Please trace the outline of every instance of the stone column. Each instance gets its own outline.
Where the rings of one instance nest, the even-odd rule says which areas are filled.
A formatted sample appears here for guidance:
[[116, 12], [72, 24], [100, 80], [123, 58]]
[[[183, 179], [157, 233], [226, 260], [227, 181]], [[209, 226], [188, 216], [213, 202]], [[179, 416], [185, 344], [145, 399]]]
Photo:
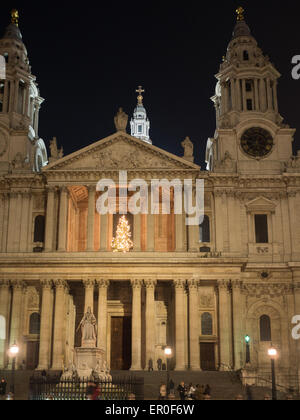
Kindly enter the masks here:
[[141, 300], [142, 280], [136, 279], [131, 281], [132, 289], [132, 362], [131, 371], [138, 371], [142, 370], [141, 365]]
[[193, 371], [197, 371], [201, 370], [200, 365], [200, 344], [199, 339], [200, 333], [199, 310], [198, 284], [198, 281], [194, 279], [188, 280], [189, 296], [189, 329], [190, 351], [190, 369]]
[[107, 240], [108, 231], [107, 227], [108, 221], [108, 216], [107, 214], [105, 215], [101, 215], [100, 218], [100, 251], [102, 252], [106, 252], [107, 250], [107, 244], [108, 238]]
[[14, 93], [13, 106], [13, 110], [14, 112], [18, 112], [18, 104], [19, 88], [19, 83], [20, 83], [19, 79], [16, 79], [14, 83]]
[[54, 320], [53, 345], [53, 351], [52, 370], [57, 371], [62, 370], [64, 362], [64, 331], [65, 309], [65, 296], [67, 288], [67, 283], [63, 280], [54, 280], [55, 290], [55, 297]]
[[94, 186], [89, 186], [87, 187], [88, 193], [88, 209], [87, 230], [87, 251], [89, 252], [93, 252], [94, 250], [94, 237], [95, 215], [95, 196], [96, 192]]
[[232, 110], [236, 110], [236, 105], [235, 88], [235, 80], [233, 79], [232, 78], [230, 82], [231, 96], [231, 108]]
[[240, 79], [237, 79], [236, 82], [236, 99], [237, 107], [237, 111], [242, 111], [242, 101], [241, 86]]
[[247, 107], [246, 92], [246, 83], [245, 79], [242, 79], [242, 97], [243, 111], [247, 111]]
[[149, 360], [151, 359], [153, 363], [153, 366], [155, 366], [155, 359], [156, 331], [156, 324], [155, 319], [156, 321], [155, 300], [155, 288], [157, 283], [156, 280], [150, 279], [145, 279], [146, 293], [146, 369], [147, 371]]
[[278, 103], [277, 86], [277, 81], [274, 81], [273, 84], [273, 92], [274, 102], [275, 112], [278, 112]]
[[9, 104], [9, 112], [14, 112], [14, 92], [15, 88], [14, 85], [14, 81], [10, 80], [9, 83], [10, 87]]
[[29, 247], [28, 240], [29, 217], [30, 202], [31, 198], [31, 194], [29, 192], [25, 192], [27, 193], [22, 194], [22, 219], [20, 237], [20, 252], [27, 252]]
[[267, 105], [266, 88], [265, 81], [264, 79], [260, 79], [260, 84], [259, 89], [260, 93], [261, 105], [261, 111], [264, 112], [267, 110]]
[[97, 347], [102, 348], [106, 353], [107, 349], [107, 293], [110, 281], [103, 279], [100, 280], [97, 280], [98, 289], [99, 293], [98, 298], [98, 324]]
[[185, 360], [185, 342], [184, 338], [187, 328], [187, 324], [186, 319], [184, 315], [184, 302], [185, 284], [186, 284], [185, 280], [179, 279], [174, 280], [175, 294], [175, 344], [176, 366], [175, 371], [183, 371], [186, 369]]
[[95, 281], [91, 279], [85, 279], [87, 280], [83, 280], [83, 282], [85, 290], [85, 298], [84, 313], [87, 313], [88, 308], [91, 308], [91, 311], [94, 315], [94, 289]]
[[291, 191], [289, 192], [288, 193], [288, 202], [289, 216], [290, 226], [291, 240], [291, 244], [292, 258], [297, 249], [296, 247], [297, 243], [297, 233], [295, 228], [293, 227], [297, 225], [296, 208], [296, 193], [295, 191]]
[[175, 230], [176, 248], [176, 252], [185, 252], [186, 250], [185, 246], [184, 229], [186, 225], [185, 223], [185, 219], [184, 202], [184, 196], [182, 192], [182, 214], [175, 214]]
[[[20, 341], [21, 335], [21, 323], [23, 312], [23, 304], [22, 306], [23, 299], [23, 295], [26, 284], [22, 281], [16, 280], [11, 281], [13, 289], [13, 296], [12, 303], [11, 318], [10, 335], [10, 339], [9, 346], [14, 344], [15, 341], [17, 345], [21, 345]], [[18, 357], [16, 361], [18, 363]]]
[[154, 252], [155, 250], [155, 216], [152, 212], [151, 197], [151, 189], [149, 186], [148, 197], [148, 205], [147, 226], [147, 251], [150, 252]]
[[255, 99], [255, 109], [256, 111], [260, 111], [259, 95], [258, 86], [258, 79], [256, 78], [255, 77], [254, 82]]
[[52, 280], [41, 280], [42, 290], [42, 295], [41, 318], [40, 338], [39, 357], [39, 362], [37, 370], [47, 370], [50, 368], [51, 350], [52, 327], [53, 307], [53, 301]]
[[231, 314], [231, 308], [229, 282], [228, 280], [218, 280], [219, 306], [219, 315], [220, 347], [220, 370], [224, 371], [228, 370], [232, 368], [232, 337]]
[[52, 252], [53, 250], [53, 239], [55, 220], [54, 214], [55, 194], [55, 188], [51, 187], [48, 187], [47, 203], [47, 207], [45, 233], [45, 252]]
[[6, 78], [5, 82], [4, 93], [3, 110], [4, 113], [7, 113], [8, 111], [9, 93], [8, 95], [9, 91], [9, 82]]
[[58, 251], [60, 252], [64, 252], [66, 251], [67, 239], [67, 222], [68, 200], [68, 188], [66, 187], [62, 187], [61, 189], [60, 196], [60, 200], [59, 221], [58, 244]]
[[7, 358], [6, 355], [6, 351], [8, 343], [8, 333], [9, 321], [10, 299], [10, 285], [8, 280], [0, 280], [0, 315], [4, 317], [5, 321], [5, 332], [4, 330], [5, 337], [0, 337], [0, 369], [4, 369], [6, 366], [6, 362]]
[[2, 232], [2, 237], [0, 245], [0, 249], [2, 249], [2, 252], [6, 252], [7, 248], [7, 238], [9, 218], [9, 208], [10, 194], [8, 193], [4, 193], [3, 196], [3, 205]]
[[[199, 224], [194, 225], [188, 226], [188, 248], [189, 252], [199, 252], [200, 244], [199, 228]], [[193, 204], [196, 205], [196, 191], [194, 186], [193, 189]]]
[[244, 314], [245, 308], [245, 297], [242, 291], [243, 282], [235, 279], [232, 283], [233, 305], [233, 325], [234, 347], [234, 368], [236, 371], [244, 367], [245, 363], [245, 342], [244, 338], [247, 333], [244, 329], [245, 328], [244, 323], [245, 318]]
[[134, 252], [140, 252], [141, 250], [141, 214], [136, 214], [138, 215], [134, 215], [134, 234], [133, 238], [134, 248]]
[[271, 83], [269, 78], [268, 77], [266, 81], [267, 87], [267, 92], [268, 106], [268, 110], [273, 110], [272, 92], [271, 86], [270, 83]]

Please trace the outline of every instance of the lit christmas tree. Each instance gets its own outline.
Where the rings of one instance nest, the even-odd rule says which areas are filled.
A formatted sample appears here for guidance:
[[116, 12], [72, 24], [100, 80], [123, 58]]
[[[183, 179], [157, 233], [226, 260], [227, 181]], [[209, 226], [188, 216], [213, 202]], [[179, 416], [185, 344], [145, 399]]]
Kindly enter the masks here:
[[112, 245], [113, 252], [121, 252], [126, 253], [130, 251], [133, 247], [133, 243], [131, 239], [130, 240], [131, 237], [130, 226], [125, 216], [124, 215], [121, 219], [120, 217], [119, 223], [117, 227], [116, 237], [112, 240]]

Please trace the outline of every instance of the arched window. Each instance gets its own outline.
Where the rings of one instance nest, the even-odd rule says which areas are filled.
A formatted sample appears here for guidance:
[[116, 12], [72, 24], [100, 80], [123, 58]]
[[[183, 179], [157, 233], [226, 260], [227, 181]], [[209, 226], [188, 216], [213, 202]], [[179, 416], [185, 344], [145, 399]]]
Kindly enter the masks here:
[[35, 218], [34, 229], [34, 242], [36, 243], [38, 242], [42, 243], [44, 242], [45, 232], [45, 217], [42, 215], [40, 215]]
[[203, 222], [200, 226], [199, 232], [200, 236], [200, 242], [203, 243], [210, 243], [210, 220], [208, 216], [206, 215], [205, 214]]
[[272, 341], [271, 328], [271, 320], [269, 316], [265, 315], [262, 315], [260, 319], [260, 341], [264, 342], [268, 342]]
[[203, 313], [201, 317], [201, 325], [202, 335], [210, 336], [213, 335], [213, 319], [211, 314], [209, 313]]
[[6, 321], [4, 316], [0, 315], [0, 340], [6, 340]]
[[38, 313], [32, 313], [30, 317], [29, 328], [29, 334], [40, 334], [40, 314]]

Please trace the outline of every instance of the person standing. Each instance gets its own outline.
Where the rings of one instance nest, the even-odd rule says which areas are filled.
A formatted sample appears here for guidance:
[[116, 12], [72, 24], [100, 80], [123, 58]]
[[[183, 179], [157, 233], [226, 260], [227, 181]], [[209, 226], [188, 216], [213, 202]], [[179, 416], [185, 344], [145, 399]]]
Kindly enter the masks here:
[[159, 394], [159, 400], [167, 400], [167, 386], [165, 384], [161, 384]]
[[186, 396], [186, 389], [184, 381], [182, 381], [178, 387], [177, 390], [179, 392], [180, 400], [185, 400]]
[[3, 377], [0, 382], [0, 398], [1, 400], [5, 398], [6, 392], [7, 383], [5, 379]]

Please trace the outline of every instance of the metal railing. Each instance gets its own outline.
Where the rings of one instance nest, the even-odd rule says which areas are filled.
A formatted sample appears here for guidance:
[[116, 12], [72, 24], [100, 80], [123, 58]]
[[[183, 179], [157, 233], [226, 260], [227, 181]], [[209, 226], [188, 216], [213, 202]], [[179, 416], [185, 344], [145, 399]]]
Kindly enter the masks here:
[[[30, 380], [30, 387], [29, 400], [87, 400], [87, 392], [90, 380], [83, 380], [79, 379], [75, 380], [66, 380], [60, 381], [59, 377], [37, 377], [32, 377]], [[97, 398], [99, 400], [129, 400], [133, 394], [136, 400], [144, 400], [144, 378], [128, 377], [126, 378], [115, 378], [111, 381], [95, 381], [96, 386], [99, 386], [99, 394]]]
[[[280, 379], [284, 381], [287, 385], [285, 385], [281, 384], [276, 381], [276, 387], [278, 391], [283, 393], [284, 394], [290, 394], [299, 395], [299, 389], [298, 378], [297, 376], [287, 375], [283, 377], [282, 374], [280, 378]], [[272, 382], [271, 378], [268, 378], [260, 376], [248, 376], [250, 377], [245, 377], [241, 378], [241, 379], [245, 385], [246, 385], [248, 380], [253, 385], [257, 387], [261, 387], [272, 388]]]

